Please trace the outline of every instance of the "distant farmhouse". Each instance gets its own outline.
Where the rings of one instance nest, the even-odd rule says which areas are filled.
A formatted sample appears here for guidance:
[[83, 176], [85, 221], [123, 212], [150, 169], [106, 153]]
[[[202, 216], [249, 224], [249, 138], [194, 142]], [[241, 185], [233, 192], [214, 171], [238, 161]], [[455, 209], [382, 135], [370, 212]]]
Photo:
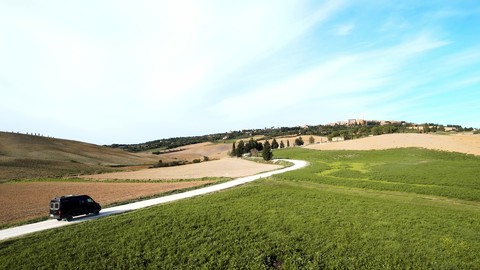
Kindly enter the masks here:
[[345, 138], [340, 136], [338, 137], [333, 137], [331, 141], [334, 142], [345, 141]]

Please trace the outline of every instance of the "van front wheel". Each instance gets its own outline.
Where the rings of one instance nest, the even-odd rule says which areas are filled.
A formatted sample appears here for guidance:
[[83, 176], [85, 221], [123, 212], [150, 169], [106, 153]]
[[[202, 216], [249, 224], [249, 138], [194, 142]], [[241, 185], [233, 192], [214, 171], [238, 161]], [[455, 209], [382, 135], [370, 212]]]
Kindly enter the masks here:
[[96, 216], [97, 215], [99, 215], [99, 210], [95, 210], [93, 214]]
[[69, 222], [73, 220], [73, 217], [70, 215], [66, 217], [66, 220]]

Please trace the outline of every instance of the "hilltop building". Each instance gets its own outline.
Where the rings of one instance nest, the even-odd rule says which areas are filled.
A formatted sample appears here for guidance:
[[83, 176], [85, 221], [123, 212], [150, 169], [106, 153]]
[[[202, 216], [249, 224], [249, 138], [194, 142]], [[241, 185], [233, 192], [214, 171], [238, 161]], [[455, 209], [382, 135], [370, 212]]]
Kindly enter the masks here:
[[345, 126], [359, 126], [378, 125], [383, 125], [398, 124], [402, 124], [405, 122], [401, 121], [397, 121], [375, 120], [355, 119], [349, 119], [346, 121], [339, 121], [332, 123], [325, 124], [328, 126], [338, 126], [336, 125]]
[[345, 138], [340, 136], [338, 137], [333, 137], [331, 141], [334, 142], [345, 141]]
[[363, 126], [367, 125], [367, 121], [363, 119], [349, 119], [346, 121], [339, 121], [332, 123], [325, 124], [328, 126], [334, 126], [338, 125], [349, 126]]

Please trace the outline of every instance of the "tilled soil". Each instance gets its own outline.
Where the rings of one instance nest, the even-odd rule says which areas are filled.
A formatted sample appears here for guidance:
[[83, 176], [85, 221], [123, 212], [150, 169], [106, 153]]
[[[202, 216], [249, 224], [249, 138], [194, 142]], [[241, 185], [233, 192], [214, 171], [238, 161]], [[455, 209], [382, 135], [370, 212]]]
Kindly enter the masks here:
[[211, 181], [192, 181], [190, 182], [162, 183], [125, 183], [73, 182], [38, 182], [16, 183], [5, 183], [0, 185], [0, 203], [2, 211], [0, 211], [0, 224], [3, 225], [48, 216], [50, 200], [57, 196], [72, 194], [87, 194], [103, 206], [113, 203], [125, 201], [138, 198], [150, 196], [169, 191], [197, 186], [213, 182]]

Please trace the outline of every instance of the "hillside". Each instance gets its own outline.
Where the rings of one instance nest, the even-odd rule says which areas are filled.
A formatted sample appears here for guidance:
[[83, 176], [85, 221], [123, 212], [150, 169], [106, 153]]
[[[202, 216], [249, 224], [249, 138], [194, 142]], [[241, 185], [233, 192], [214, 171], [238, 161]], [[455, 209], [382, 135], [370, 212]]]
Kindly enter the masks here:
[[[100, 173], [118, 171], [120, 167], [144, 165], [149, 165], [157, 163], [161, 160], [165, 163], [179, 160], [190, 162], [196, 159], [221, 159], [227, 156], [232, 144], [224, 140], [216, 143], [208, 142], [197, 142], [197, 137], [187, 138], [173, 138], [164, 141], [170, 143], [168, 147], [132, 152], [130, 148], [119, 148], [102, 146], [76, 141], [13, 133], [0, 132], [0, 180], [46, 177], [57, 177]], [[444, 135], [409, 133], [391, 134], [333, 143], [324, 143], [333, 136], [342, 133], [345, 139], [363, 137], [372, 132], [370, 129], [381, 127], [379, 125], [361, 127], [366, 130], [365, 134], [360, 132], [361, 128], [356, 129], [346, 126], [335, 126], [309, 127], [305, 129], [297, 130], [282, 128], [275, 128], [263, 130], [262, 138], [277, 138], [277, 142], [290, 140], [290, 145], [293, 145], [293, 140], [301, 133], [308, 148], [323, 150], [366, 150], [408, 147], [418, 147], [480, 155], [480, 136], [462, 133], [458, 134]], [[250, 130], [228, 135], [227, 137], [242, 137], [251, 138], [261, 130], [254, 131]], [[382, 128], [396, 128], [398, 132], [412, 132], [407, 126], [382, 126]], [[315, 137], [315, 143], [311, 145], [307, 143], [310, 136]], [[205, 135], [203, 139], [215, 139], [214, 135]], [[292, 131], [297, 131], [296, 135], [285, 135]], [[342, 128], [348, 128], [350, 132], [344, 133]]]
[[319, 150], [377, 150], [412, 147], [444, 151], [455, 152], [477, 155], [480, 155], [480, 135], [474, 135], [470, 133], [464, 133], [448, 135], [424, 134], [416, 134], [386, 134], [379, 136], [375, 136], [352, 140], [338, 142], [315, 144], [307, 146], [305, 147], [307, 148]]
[[37, 177], [54, 176], [60, 176], [85, 173], [88, 172], [92, 173], [106, 171], [112, 171], [114, 167], [130, 165], [140, 165], [151, 164], [158, 161], [157, 157], [143, 153], [132, 153], [117, 149], [86, 143], [76, 141], [21, 134], [0, 132], [0, 180]]
[[[159, 151], [161, 154], [156, 155], [156, 158], [160, 160], [166, 161], [178, 159], [181, 160], [191, 161], [195, 159], [202, 159], [207, 156], [210, 159], [220, 159], [228, 157], [228, 153], [231, 149], [231, 144], [221, 143], [204, 142], [202, 143], [198, 143], [182, 146], [175, 148], [169, 149], [165, 151]], [[146, 151], [142, 153], [151, 153], [156, 151]]]

